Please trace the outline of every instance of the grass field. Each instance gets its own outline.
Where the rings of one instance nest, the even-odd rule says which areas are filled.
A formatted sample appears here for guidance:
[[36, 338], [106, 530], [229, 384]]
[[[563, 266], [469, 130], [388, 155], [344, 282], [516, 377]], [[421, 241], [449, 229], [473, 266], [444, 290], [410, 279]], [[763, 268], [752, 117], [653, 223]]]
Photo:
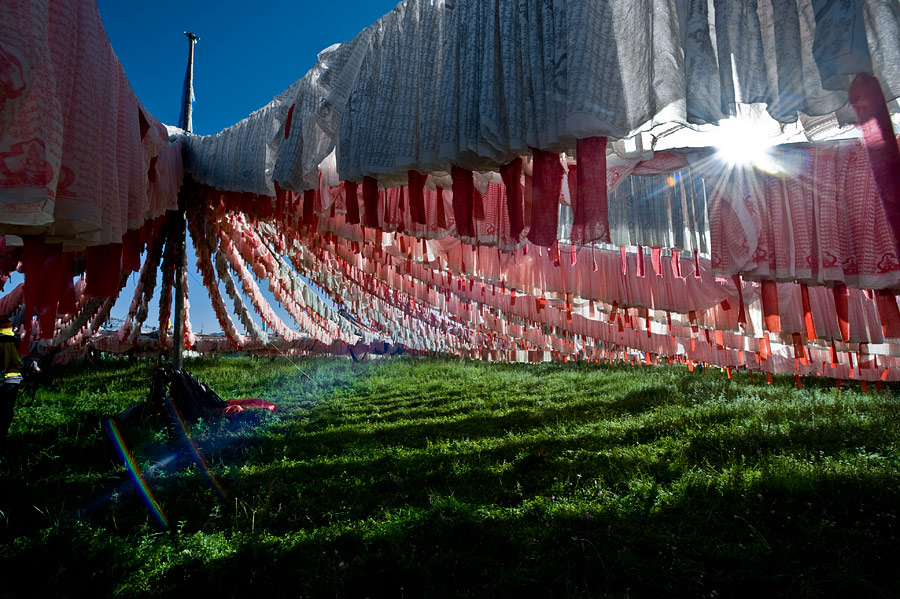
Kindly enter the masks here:
[[770, 386], [741, 372], [731, 381], [717, 371], [572, 364], [507, 365], [411, 358], [356, 363], [337, 359], [281, 360], [225, 358], [187, 363], [187, 369], [226, 398], [260, 396], [282, 408], [274, 417], [255, 413], [238, 423], [200, 422], [191, 432], [226, 495], [222, 499], [170, 431], [148, 427], [123, 429], [123, 435], [170, 525], [162, 530], [134, 488], [102, 424], [104, 419], [146, 397], [152, 364], [116, 362], [60, 370], [33, 398], [23, 392], [0, 472], [0, 595], [125, 597], [203, 596], [318, 597], [771, 597], [900, 597], [900, 400], [896, 389], [866, 394], [813, 382], [798, 392], [788, 377]]

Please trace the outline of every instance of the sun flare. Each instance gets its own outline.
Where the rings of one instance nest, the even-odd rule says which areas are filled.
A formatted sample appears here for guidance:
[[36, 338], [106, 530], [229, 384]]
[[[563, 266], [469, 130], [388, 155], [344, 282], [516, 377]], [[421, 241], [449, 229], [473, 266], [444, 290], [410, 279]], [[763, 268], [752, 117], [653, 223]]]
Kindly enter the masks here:
[[717, 150], [716, 156], [730, 167], [754, 168], [771, 173], [778, 172], [778, 166], [771, 153], [771, 149], [775, 143], [774, 138], [769, 135], [767, 129], [752, 119], [732, 117], [721, 121], [715, 133], [716, 137], [714, 145]]

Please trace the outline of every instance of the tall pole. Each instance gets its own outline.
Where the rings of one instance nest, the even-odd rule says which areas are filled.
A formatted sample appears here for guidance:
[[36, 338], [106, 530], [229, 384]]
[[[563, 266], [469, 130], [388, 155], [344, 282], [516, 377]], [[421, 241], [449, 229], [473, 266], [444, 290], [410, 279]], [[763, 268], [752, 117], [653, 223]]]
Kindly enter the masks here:
[[192, 113], [193, 91], [192, 81], [193, 77], [193, 63], [194, 45], [200, 38], [191, 32], [185, 32], [186, 37], [189, 39], [189, 51], [184, 91], [183, 105], [182, 109], [183, 122], [178, 124], [187, 132], [192, 132]]
[[[179, 205], [173, 228], [173, 238], [175, 242], [175, 290], [173, 356], [173, 367], [179, 370], [183, 368], [183, 344], [185, 329], [185, 292], [186, 284], [185, 251], [186, 223], [185, 214], [188, 186], [183, 186], [179, 198]], [[192, 132], [193, 72], [193, 60], [194, 44], [200, 39], [191, 32], [184, 32], [189, 40], [189, 51], [187, 68], [184, 87], [183, 121], [180, 126], [188, 133]]]

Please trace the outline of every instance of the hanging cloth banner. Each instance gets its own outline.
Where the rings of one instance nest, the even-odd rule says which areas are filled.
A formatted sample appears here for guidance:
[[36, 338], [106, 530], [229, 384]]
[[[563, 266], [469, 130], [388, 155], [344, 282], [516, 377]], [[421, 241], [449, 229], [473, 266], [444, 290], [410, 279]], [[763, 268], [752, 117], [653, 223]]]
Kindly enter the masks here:
[[[880, 84], [876, 78], [866, 73], [861, 73], [854, 78], [849, 91], [849, 98], [858, 118], [875, 183], [879, 192], [888, 222], [894, 235], [895, 243], [900, 242], [900, 152]], [[900, 247], [896, 254], [900, 257]]]
[[533, 244], [543, 247], [550, 247], [556, 242], [557, 238], [559, 211], [559, 200], [564, 171], [558, 154], [535, 149], [532, 149], [534, 160], [533, 164], [531, 226], [528, 237]]
[[453, 199], [452, 198], [453, 209], [457, 232], [457, 236], [467, 238], [473, 238], [475, 234], [474, 226], [472, 221], [473, 213], [473, 198], [475, 191], [472, 176], [472, 171], [453, 166], [451, 170]]
[[364, 222], [366, 227], [377, 228], [379, 224], [377, 209], [379, 196], [378, 189], [378, 183], [376, 179], [367, 176], [363, 178], [363, 194], [364, 216]]
[[409, 193], [410, 212], [414, 223], [423, 225], [427, 224], [424, 197], [424, 188], [427, 176], [411, 169], [408, 171], [409, 183], [408, 189]]
[[[573, 243], [582, 244], [597, 242], [610, 243], [610, 238], [608, 214], [607, 185], [606, 137], [592, 137], [578, 140], [576, 146], [577, 159], [575, 192], [572, 196], [574, 218], [571, 236]], [[571, 181], [572, 176], [571, 171], [569, 175]]]
[[358, 196], [357, 190], [358, 186], [356, 182], [350, 181], [345, 181], [344, 183], [345, 199], [347, 222], [355, 225], [360, 223], [360, 218]]
[[515, 240], [519, 239], [524, 228], [523, 211], [523, 199], [521, 182], [520, 182], [522, 171], [522, 161], [518, 158], [511, 163], [501, 166], [500, 171], [501, 177], [505, 187], [508, 212], [510, 224], [510, 237]]

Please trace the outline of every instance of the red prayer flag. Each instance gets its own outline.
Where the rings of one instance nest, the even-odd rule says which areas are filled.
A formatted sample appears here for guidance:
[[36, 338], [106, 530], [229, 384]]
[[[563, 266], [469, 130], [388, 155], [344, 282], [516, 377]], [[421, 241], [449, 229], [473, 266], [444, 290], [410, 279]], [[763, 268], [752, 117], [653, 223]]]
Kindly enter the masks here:
[[500, 172], [505, 188], [507, 205], [510, 224], [510, 237], [518, 240], [524, 227], [523, 212], [523, 197], [521, 183], [522, 164], [521, 159], [518, 158], [512, 162], [501, 167]]
[[543, 247], [550, 247], [556, 242], [558, 225], [559, 199], [564, 171], [558, 154], [532, 148], [534, 169], [532, 179], [531, 227], [527, 238], [534, 244]]
[[781, 324], [778, 300], [777, 284], [772, 281], [763, 281], [761, 288], [762, 303], [763, 307], [765, 324], [767, 330], [774, 333], [781, 333]]
[[365, 226], [375, 228], [379, 226], [378, 211], [378, 201], [379, 197], [377, 180], [372, 177], [367, 176], [363, 178], [363, 194], [364, 220]]
[[878, 189], [887, 219], [894, 234], [895, 240], [900, 240], [900, 150], [893, 132], [893, 127], [881, 86], [877, 79], [868, 73], [859, 73], [855, 77], [848, 91], [849, 100], [858, 118], [875, 183]]
[[[610, 242], [608, 214], [607, 184], [606, 137], [591, 137], [577, 140], [576, 149], [578, 163], [575, 169], [575, 192], [572, 197], [573, 223], [571, 238], [574, 243], [583, 244], [595, 242]], [[571, 171], [569, 175], [571, 181], [572, 175]]]
[[352, 181], [343, 182], [345, 194], [345, 202], [347, 214], [347, 220], [348, 224], [360, 224], [360, 217], [358, 195], [358, 186], [356, 182]]
[[472, 220], [473, 212], [473, 204], [474, 184], [472, 178], [472, 171], [453, 166], [451, 170], [453, 198], [452, 203], [458, 237], [474, 237], [475, 233]]
[[417, 224], [426, 224], [426, 215], [424, 199], [424, 187], [427, 176], [411, 169], [408, 171], [409, 181], [409, 188], [410, 210], [413, 222]]
[[834, 286], [833, 291], [836, 311], [842, 340], [848, 342], [850, 338], [849, 321], [849, 291], [846, 285], [841, 284]]
[[897, 297], [892, 293], [886, 290], [878, 290], [875, 296], [878, 313], [882, 326], [883, 336], [890, 338], [900, 338], [900, 310], [898, 310]]
[[85, 265], [86, 273], [86, 279], [85, 294], [97, 297], [113, 297], [118, 295], [119, 289], [119, 281], [121, 269], [122, 243], [117, 244], [109, 244], [87, 248]]

